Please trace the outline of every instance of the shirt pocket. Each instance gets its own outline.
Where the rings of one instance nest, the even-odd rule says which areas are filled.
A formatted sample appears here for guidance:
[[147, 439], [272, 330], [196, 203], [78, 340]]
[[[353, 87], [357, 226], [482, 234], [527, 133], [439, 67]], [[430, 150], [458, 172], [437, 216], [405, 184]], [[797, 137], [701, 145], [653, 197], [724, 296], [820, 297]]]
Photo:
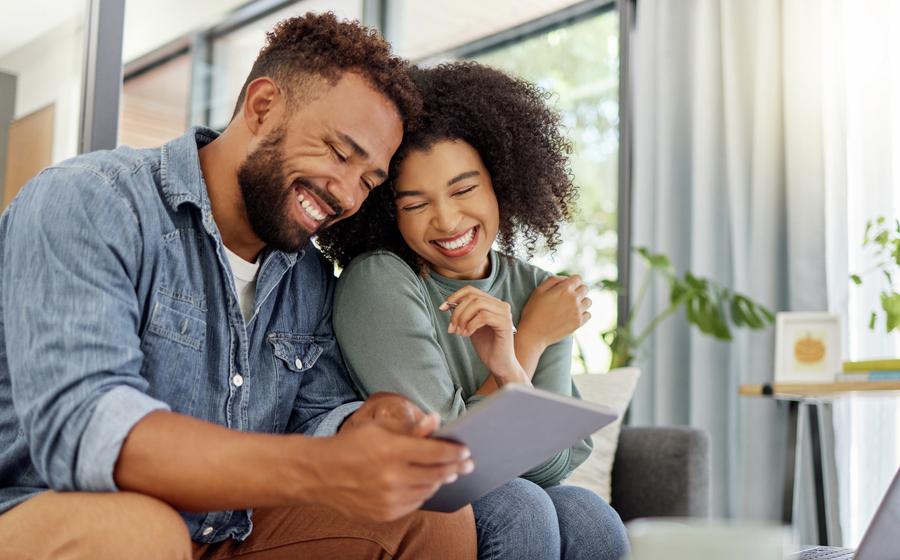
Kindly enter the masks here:
[[299, 334], [274, 332], [267, 335], [266, 339], [272, 351], [272, 363], [278, 409], [274, 421], [273, 431], [277, 433], [283, 431], [288, 422], [296, 398], [306, 375], [312, 374], [307, 372], [314, 367], [317, 361], [329, 343], [334, 343], [334, 338]]
[[207, 327], [205, 311], [183, 297], [159, 289], [153, 303], [145, 332], [141, 342], [141, 349], [143, 353], [142, 374], [150, 383], [148, 393], [170, 405], [175, 411], [188, 414], [192, 412], [200, 384], [199, 378], [204, 355]]

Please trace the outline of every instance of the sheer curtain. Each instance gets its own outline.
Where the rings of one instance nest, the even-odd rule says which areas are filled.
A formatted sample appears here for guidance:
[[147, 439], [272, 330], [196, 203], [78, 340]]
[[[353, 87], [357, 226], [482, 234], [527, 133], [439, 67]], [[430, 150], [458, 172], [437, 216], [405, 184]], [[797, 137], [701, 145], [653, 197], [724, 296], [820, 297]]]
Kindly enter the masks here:
[[[872, 294], [848, 290], [848, 273], [857, 269], [861, 224], [872, 210], [897, 215], [900, 165], [900, 87], [898, 4], [892, 0], [757, 0], [750, 2], [731, 0], [638, 1], [634, 44], [634, 243], [668, 254], [679, 270], [688, 269], [757, 299], [774, 310], [832, 310], [845, 316], [851, 358], [876, 352], [861, 342]], [[708, 429], [713, 441], [713, 511], [717, 515], [773, 519], [780, 517], [786, 415], [773, 401], [737, 397], [737, 385], [772, 381], [774, 329], [759, 333], [738, 332], [732, 343], [719, 343], [688, 328], [681, 317], [659, 327], [639, 365], [645, 370], [632, 409], [636, 423], [687, 423]], [[836, 446], [848, 457], [869, 455], [878, 430], [859, 432], [861, 409], [854, 401], [840, 401], [834, 411]], [[850, 507], [849, 494], [863, 486], [880, 486], [860, 476], [863, 467], [840, 458], [837, 473], [839, 502]], [[666, 291], [658, 285], [636, 321], [643, 324], [666, 306]], [[851, 545], [855, 534], [852, 521], [866, 514], [842, 508], [840, 518]], [[894, 399], [882, 397], [879, 421], [894, 417]], [[896, 342], [882, 336], [876, 354], [897, 354]], [[879, 462], [881, 470], [893, 472], [894, 450]], [[804, 523], [803, 499], [797, 499], [798, 518]], [[636, 265], [634, 277], [638, 283], [644, 271]], [[895, 420], [888, 433], [896, 439]], [[801, 529], [800, 539], [811, 540]]]

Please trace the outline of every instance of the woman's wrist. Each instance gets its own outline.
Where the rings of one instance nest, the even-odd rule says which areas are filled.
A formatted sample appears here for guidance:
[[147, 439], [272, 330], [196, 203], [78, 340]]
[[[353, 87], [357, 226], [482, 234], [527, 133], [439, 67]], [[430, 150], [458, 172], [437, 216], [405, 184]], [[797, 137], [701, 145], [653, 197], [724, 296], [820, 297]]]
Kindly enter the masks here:
[[520, 345], [526, 345], [541, 354], [550, 344], [544, 337], [540, 329], [533, 327], [529, 322], [521, 321], [517, 327], [517, 331], [515, 335], [515, 342], [517, 347]]
[[517, 383], [531, 386], [531, 381], [525, 370], [519, 364], [515, 364], [507, 368], [498, 369], [497, 371], [492, 372], [497, 382], [498, 386], [502, 387], [504, 385], [510, 383]]

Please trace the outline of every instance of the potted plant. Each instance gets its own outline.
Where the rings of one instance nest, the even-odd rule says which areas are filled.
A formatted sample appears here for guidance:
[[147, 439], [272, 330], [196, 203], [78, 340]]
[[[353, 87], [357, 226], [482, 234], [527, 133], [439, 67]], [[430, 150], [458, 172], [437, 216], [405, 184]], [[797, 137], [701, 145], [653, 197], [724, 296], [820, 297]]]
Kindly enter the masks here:
[[[768, 309], [744, 295], [732, 291], [709, 279], [696, 276], [688, 271], [679, 277], [666, 255], [652, 253], [644, 247], [639, 247], [634, 250], [648, 266], [637, 295], [632, 304], [627, 321], [602, 333], [601, 337], [611, 351], [610, 369], [629, 365], [643, 344], [659, 324], [683, 307], [688, 323], [695, 326], [703, 333], [720, 340], [732, 340], [731, 328], [743, 327], [755, 330], [761, 329], [774, 322], [774, 316]], [[654, 277], [660, 277], [669, 286], [669, 305], [645, 325], [635, 325], [635, 319]], [[602, 280], [599, 285], [601, 289], [621, 291], [624, 287], [615, 280]]]

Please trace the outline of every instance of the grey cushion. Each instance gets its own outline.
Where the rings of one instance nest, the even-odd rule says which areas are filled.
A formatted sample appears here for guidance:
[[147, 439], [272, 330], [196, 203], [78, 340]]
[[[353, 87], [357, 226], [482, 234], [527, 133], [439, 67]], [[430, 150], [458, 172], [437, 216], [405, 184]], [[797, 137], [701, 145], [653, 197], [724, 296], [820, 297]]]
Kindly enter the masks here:
[[612, 474], [612, 505], [625, 521], [640, 517], [665, 517], [674, 516], [705, 517], [709, 516], [709, 437], [704, 431], [686, 427], [633, 427], [627, 426], [622, 428]]

